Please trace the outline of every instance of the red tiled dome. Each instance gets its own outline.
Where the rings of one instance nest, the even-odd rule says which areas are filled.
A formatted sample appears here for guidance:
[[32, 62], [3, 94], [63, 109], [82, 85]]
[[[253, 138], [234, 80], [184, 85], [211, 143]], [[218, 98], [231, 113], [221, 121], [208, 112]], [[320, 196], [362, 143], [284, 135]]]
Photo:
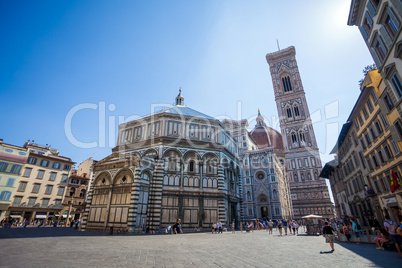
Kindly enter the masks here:
[[274, 147], [275, 149], [279, 149], [284, 150], [282, 138], [282, 135], [277, 131], [269, 127], [265, 126], [257, 126], [251, 131], [251, 135], [257, 144], [259, 148]]

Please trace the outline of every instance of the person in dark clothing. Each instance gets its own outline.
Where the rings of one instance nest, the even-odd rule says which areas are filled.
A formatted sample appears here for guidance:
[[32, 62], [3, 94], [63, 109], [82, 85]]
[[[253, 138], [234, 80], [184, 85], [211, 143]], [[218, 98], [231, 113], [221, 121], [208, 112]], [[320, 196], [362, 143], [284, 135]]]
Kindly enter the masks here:
[[174, 223], [173, 229], [176, 235], [177, 234], [181, 234], [182, 232], [181, 220], [179, 218], [175, 224]]
[[326, 243], [329, 243], [331, 247], [332, 250], [330, 251], [333, 252], [334, 250], [334, 243], [335, 237], [334, 232], [335, 230], [330, 226], [329, 226], [328, 222], [325, 222], [325, 226], [323, 228], [323, 237], [325, 237], [326, 241]]

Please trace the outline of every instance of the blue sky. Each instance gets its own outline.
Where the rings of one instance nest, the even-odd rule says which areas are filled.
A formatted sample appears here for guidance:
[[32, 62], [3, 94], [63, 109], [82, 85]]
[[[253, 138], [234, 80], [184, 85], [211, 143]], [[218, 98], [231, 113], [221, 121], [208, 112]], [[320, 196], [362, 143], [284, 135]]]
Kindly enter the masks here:
[[[89, 157], [99, 160], [110, 154], [114, 139], [113, 132], [110, 138], [108, 129], [116, 130], [119, 115], [125, 118], [149, 114], [154, 106], [171, 105], [181, 86], [186, 105], [212, 116], [238, 119], [238, 103], [241, 102], [241, 118], [249, 119], [252, 128], [258, 107], [270, 123], [277, 114], [269, 68], [264, 55], [277, 50], [277, 38], [281, 48], [295, 46], [297, 59], [310, 110], [315, 122], [314, 127], [323, 162], [331, 160], [329, 153], [336, 141], [338, 132], [348, 116], [359, 94], [358, 81], [363, 78], [362, 69], [373, 62], [357, 27], [346, 26], [351, 0], [325, 1], [316, 0], [294, 1], [211, 1], [35, 1], [1, 0], [0, 5], [0, 111], [1, 118], [0, 137], [7, 143], [21, 145], [29, 139], [41, 144], [50, 144], [64, 155], [79, 163]], [[106, 146], [84, 149], [73, 145], [66, 137], [64, 125], [68, 112], [79, 104], [106, 104]], [[72, 121], [72, 134], [82, 142], [98, 141], [99, 110], [84, 109], [76, 113]], [[109, 124], [109, 118], [115, 119], [116, 124]], [[274, 122], [273, 127], [280, 129]]]

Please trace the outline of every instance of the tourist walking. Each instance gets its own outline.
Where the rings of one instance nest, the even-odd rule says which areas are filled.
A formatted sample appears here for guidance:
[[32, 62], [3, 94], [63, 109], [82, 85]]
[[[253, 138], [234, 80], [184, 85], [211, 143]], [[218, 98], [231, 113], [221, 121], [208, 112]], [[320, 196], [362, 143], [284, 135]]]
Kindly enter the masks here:
[[358, 225], [355, 219], [351, 219], [352, 223], [352, 229], [357, 239], [357, 243], [355, 244], [360, 244], [360, 225]]
[[335, 230], [330, 226], [329, 225], [327, 221], [326, 220], [325, 225], [323, 228], [323, 237], [325, 237], [326, 244], [327, 243], [329, 243], [332, 250], [331, 251], [332, 253], [335, 249], [334, 248], [334, 241], [335, 237], [334, 232]]
[[232, 234], [236, 233], [235, 232], [235, 223], [233, 220], [231, 226], [232, 224]]
[[219, 232], [220, 233], [222, 234], [222, 224], [220, 220], [218, 224]]
[[277, 224], [277, 228], [278, 228], [280, 235], [281, 237], [282, 235], [282, 231], [283, 225], [282, 221], [279, 220]]
[[240, 221], [240, 230], [242, 234], [243, 225], [242, 221], [241, 223]]
[[402, 256], [402, 254], [400, 246], [402, 246], [402, 236], [397, 233], [398, 225], [394, 221], [393, 222], [387, 214], [385, 217], [384, 227], [385, 229], [389, 234], [390, 236], [390, 240], [394, 243], [397, 250], [399, 254], [399, 256]]
[[176, 223], [174, 224], [173, 229], [175, 234], [180, 234], [184, 232], [182, 232], [181, 219], [178, 219]]
[[290, 221], [289, 225], [288, 223], [289, 229], [289, 234], [292, 234], [293, 223], [293, 219], [292, 221]]
[[273, 226], [274, 224], [271, 219], [270, 221], [269, 219], [268, 224], [269, 234], [272, 234]]

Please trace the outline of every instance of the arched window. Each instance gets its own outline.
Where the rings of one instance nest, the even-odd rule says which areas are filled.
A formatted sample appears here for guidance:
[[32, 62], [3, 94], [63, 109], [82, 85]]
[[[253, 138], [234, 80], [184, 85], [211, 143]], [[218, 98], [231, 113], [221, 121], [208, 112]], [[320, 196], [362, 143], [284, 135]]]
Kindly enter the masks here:
[[194, 161], [190, 161], [189, 164], [189, 172], [194, 172]]
[[300, 115], [299, 108], [296, 104], [294, 107], [294, 113], [295, 117], [301, 116]]
[[298, 145], [298, 143], [296, 133], [292, 133], [291, 136], [293, 147], [299, 146]]
[[82, 189], [80, 193], [80, 197], [83, 197], [81, 198], [85, 197], [86, 191], [85, 189]]
[[315, 180], [318, 180], [319, 179], [318, 174], [318, 172], [316, 171], [314, 171], [314, 176]]
[[296, 172], [294, 174], [294, 181], [298, 181], [298, 176]]
[[286, 110], [287, 116], [288, 118], [292, 118], [292, 112], [290, 107], [287, 107]]
[[176, 159], [172, 157], [170, 158], [169, 159], [169, 171], [175, 171], [176, 169]]
[[304, 173], [302, 171], [301, 176], [301, 181], [305, 181]]
[[292, 85], [291, 87], [290, 77], [288, 76], [284, 77], [283, 76], [282, 80], [284, 91], [285, 92], [293, 91], [292, 90]]
[[308, 180], [312, 180], [310, 172], [307, 172], [307, 178]]
[[299, 134], [300, 142], [303, 147], [306, 143], [305, 135], [304, 132], [300, 131]]
[[2, 191], [0, 195], [0, 200], [3, 201], [8, 201], [10, 199], [11, 193], [10, 191]]
[[149, 181], [149, 178], [150, 176], [148, 172], [143, 172], [141, 176], [142, 181], [143, 180], [145, 180]]
[[70, 190], [70, 195], [69, 193], [70, 198], [72, 196], [74, 196], [76, 189], [73, 187], [71, 187]]

